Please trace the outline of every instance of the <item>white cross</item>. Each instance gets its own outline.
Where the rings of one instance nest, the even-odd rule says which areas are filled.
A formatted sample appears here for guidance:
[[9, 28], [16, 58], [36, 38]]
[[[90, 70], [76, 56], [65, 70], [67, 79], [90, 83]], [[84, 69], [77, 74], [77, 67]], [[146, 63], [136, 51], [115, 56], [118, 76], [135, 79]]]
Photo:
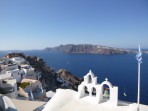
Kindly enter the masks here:
[[109, 79], [105, 78], [106, 81], [109, 81], [107, 80]]

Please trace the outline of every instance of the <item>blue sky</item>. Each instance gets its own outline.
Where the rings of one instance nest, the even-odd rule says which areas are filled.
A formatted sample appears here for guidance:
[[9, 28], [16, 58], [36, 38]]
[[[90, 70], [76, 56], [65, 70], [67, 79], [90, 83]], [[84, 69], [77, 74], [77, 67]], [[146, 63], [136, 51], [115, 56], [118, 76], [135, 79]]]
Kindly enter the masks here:
[[46, 47], [52, 47], [57, 46], [63, 44], [93, 44], [109, 46], [123, 48], [136, 48], [139, 43], [144, 48], [148, 48], [148, 0], [0, 0], [0, 50], [14, 50], [18, 49], [22, 50], [35, 49], [42, 49]]

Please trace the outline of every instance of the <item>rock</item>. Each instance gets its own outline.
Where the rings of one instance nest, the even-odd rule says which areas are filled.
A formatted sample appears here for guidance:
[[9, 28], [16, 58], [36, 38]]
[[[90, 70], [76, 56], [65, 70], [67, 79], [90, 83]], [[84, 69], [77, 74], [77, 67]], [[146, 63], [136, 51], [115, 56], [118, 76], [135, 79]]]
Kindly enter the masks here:
[[56, 75], [55, 71], [48, 66], [47, 65], [43, 60], [44, 59], [39, 59], [35, 56], [29, 56], [28, 55], [27, 60], [34, 69], [35, 67], [35, 71], [37, 71], [41, 72], [41, 76], [40, 81], [44, 80], [47, 85], [47, 90], [54, 90], [55, 85]]
[[[77, 90], [79, 84], [83, 81], [79, 78], [70, 73], [72, 73], [63, 69], [60, 69], [59, 71], [57, 71], [57, 76], [58, 78], [63, 78], [63, 84], [65, 84], [65, 85], [63, 85], [64, 88], [68, 88], [69, 89], [69, 88], [74, 90]], [[65, 87], [64, 86], [65, 86]]]

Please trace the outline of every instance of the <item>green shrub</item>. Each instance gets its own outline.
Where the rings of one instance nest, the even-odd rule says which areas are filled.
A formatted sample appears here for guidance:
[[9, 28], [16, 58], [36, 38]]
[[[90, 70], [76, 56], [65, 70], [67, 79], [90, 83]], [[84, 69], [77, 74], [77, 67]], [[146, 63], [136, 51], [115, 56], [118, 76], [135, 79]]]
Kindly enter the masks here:
[[20, 84], [19, 87], [23, 88], [23, 89], [28, 86], [30, 86], [30, 83], [28, 82], [24, 82]]

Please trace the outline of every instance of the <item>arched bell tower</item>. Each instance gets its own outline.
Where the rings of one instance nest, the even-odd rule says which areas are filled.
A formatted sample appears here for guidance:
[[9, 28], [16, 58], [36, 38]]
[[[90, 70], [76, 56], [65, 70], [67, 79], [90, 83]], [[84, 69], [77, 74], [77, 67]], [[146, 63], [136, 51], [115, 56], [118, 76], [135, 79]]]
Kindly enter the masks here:
[[[78, 87], [78, 97], [79, 99], [87, 96], [92, 97], [94, 98], [94, 102], [99, 104], [100, 103], [104, 102], [105, 98], [104, 99], [104, 85], [108, 86], [108, 89], [106, 91], [108, 90], [109, 92], [109, 97], [107, 101], [105, 101], [114, 106], [117, 106], [118, 98], [118, 87], [114, 86], [109, 82], [107, 78], [100, 84], [97, 83], [97, 77], [95, 77], [95, 76], [91, 70], [90, 69], [89, 73], [88, 73], [84, 76], [84, 80]], [[106, 93], [108, 92], [105, 92]]]

